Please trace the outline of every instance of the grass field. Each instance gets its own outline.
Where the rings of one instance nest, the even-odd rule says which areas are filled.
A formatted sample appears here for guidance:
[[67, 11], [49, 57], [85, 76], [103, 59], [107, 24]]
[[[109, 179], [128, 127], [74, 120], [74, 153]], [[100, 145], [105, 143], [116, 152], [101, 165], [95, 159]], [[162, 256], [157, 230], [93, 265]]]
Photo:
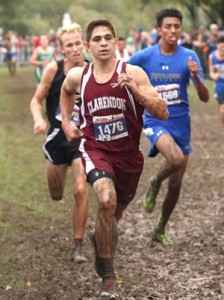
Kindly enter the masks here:
[[[49, 201], [49, 197], [45, 179], [45, 160], [42, 152], [43, 136], [34, 136], [33, 131], [33, 123], [29, 109], [29, 103], [33, 94], [35, 89], [33, 67], [27, 67], [20, 68], [16, 77], [12, 78], [8, 75], [8, 70], [3, 67], [0, 70], [1, 85], [0, 88], [0, 139], [1, 143], [0, 158], [0, 186], [1, 190], [0, 197], [0, 233], [1, 251], [0, 264], [0, 269], [3, 270], [5, 265], [14, 259], [23, 250], [18, 248], [14, 251], [13, 240], [21, 236], [26, 236], [26, 231], [28, 236], [33, 229], [39, 223], [40, 225], [48, 222], [49, 227], [55, 222], [60, 222], [67, 213], [70, 218], [71, 202], [72, 200], [68, 197], [69, 201], [60, 201], [61, 205], [55, 205], [54, 201]], [[23, 274], [20, 274], [18, 279], [16, 274], [10, 273], [10, 281], [23, 284], [24, 282]], [[65, 194], [70, 196], [72, 188], [68, 179], [68, 183]], [[1, 272], [0, 277], [0, 281], [7, 282], [7, 275]], [[13, 250], [8, 247], [13, 245]], [[24, 273], [25, 278], [27, 273]]]
[[9, 77], [7, 69], [1, 67], [0, 71], [1, 81], [0, 118], [1, 122], [0, 133], [1, 145], [0, 160], [1, 168], [0, 172], [1, 180], [1, 212], [4, 217], [0, 224], [7, 232], [7, 234], [18, 234], [16, 224], [13, 224], [13, 219], [7, 217], [7, 212], [11, 211], [10, 207], [18, 209], [22, 219], [27, 218], [27, 214], [40, 217], [46, 217], [46, 196], [47, 192], [43, 175], [44, 169], [43, 158], [40, 154], [40, 150], [43, 142], [43, 136], [34, 136], [32, 131], [33, 127], [31, 116], [29, 110], [29, 103], [35, 88], [33, 78], [33, 68], [23, 68], [19, 69], [19, 74], [14, 78]]

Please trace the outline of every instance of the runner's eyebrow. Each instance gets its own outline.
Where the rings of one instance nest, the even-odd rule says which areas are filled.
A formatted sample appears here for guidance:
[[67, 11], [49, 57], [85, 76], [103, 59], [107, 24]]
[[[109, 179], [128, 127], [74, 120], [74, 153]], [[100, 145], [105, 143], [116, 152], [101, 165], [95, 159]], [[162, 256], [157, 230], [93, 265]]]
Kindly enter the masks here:
[[97, 35], [92, 37], [92, 40], [95, 41], [101, 41], [103, 37], [104, 38], [108, 40], [113, 39], [114, 38], [113, 34], [109, 34], [109, 33], [105, 35], [100, 36], [102, 35]]

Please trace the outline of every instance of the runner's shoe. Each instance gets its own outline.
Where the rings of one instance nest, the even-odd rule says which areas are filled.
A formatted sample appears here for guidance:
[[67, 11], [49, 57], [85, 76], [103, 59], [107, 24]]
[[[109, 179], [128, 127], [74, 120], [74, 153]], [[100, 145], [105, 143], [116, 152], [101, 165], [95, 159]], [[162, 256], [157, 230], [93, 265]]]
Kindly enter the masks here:
[[152, 239], [155, 241], [159, 242], [164, 246], [166, 246], [170, 244], [171, 242], [171, 241], [168, 236], [165, 232], [166, 231], [161, 232], [156, 230], [156, 228], [155, 228], [152, 235]]
[[95, 269], [97, 273], [100, 277], [103, 277], [103, 274], [101, 274], [100, 269], [99, 263], [97, 255], [97, 247], [95, 237], [95, 235], [93, 231], [91, 234], [90, 232], [89, 238], [90, 236], [90, 240], [94, 249], [95, 255]]
[[74, 262], [79, 264], [87, 262], [87, 260], [83, 254], [82, 251], [81, 247], [78, 247], [74, 249], [74, 253], [73, 254], [72, 259]]
[[103, 277], [102, 281], [102, 285], [100, 295], [101, 298], [114, 299], [118, 299], [119, 297], [118, 293], [116, 292], [115, 281], [113, 277], [113, 276], [108, 275], [110, 276], [107, 276]]
[[155, 207], [157, 194], [158, 194], [161, 184], [158, 184], [155, 176], [154, 176], [150, 178], [149, 183], [149, 187], [147, 191], [144, 196], [143, 201], [143, 206], [146, 212], [148, 213], [152, 213]]

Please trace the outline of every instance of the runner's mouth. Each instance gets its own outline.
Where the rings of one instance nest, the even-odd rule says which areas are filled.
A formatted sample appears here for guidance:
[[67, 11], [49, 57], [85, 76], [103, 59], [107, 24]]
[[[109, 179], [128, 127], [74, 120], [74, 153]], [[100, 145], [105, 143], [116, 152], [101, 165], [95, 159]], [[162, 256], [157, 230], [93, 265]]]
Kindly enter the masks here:
[[103, 54], [108, 54], [109, 52], [109, 50], [101, 50], [100, 53]]

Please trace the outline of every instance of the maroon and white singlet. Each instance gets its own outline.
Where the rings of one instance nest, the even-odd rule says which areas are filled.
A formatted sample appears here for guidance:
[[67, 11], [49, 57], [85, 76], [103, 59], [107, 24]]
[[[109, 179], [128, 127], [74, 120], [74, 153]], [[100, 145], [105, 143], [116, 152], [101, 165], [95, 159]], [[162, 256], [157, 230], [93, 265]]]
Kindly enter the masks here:
[[81, 129], [84, 134], [84, 138], [82, 142], [82, 147], [91, 147], [113, 152], [132, 152], [139, 148], [139, 143], [142, 127], [142, 122], [143, 106], [135, 101], [129, 91], [125, 88], [121, 89], [118, 85], [118, 76], [121, 72], [125, 72], [126, 63], [118, 61], [117, 67], [112, 77], [108, 82], [101, 84], [97, 83], [93, 75], [93, 65], [91, 63], [85, 67], [82, 80], [81, 93], [82, 102], [81, 109], [81, 116], [80, 125]]

